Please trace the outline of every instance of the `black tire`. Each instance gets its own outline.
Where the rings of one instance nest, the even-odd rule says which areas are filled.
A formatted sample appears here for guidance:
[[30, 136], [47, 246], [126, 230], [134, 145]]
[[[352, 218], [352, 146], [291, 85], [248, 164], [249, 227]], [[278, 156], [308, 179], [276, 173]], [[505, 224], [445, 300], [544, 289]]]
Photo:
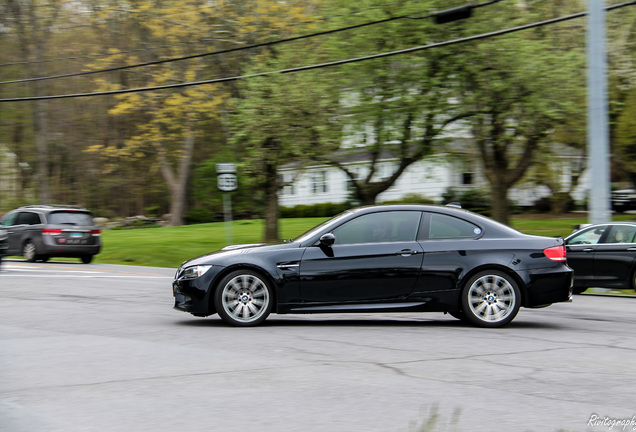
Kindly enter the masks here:
[[466, 322], [467, 320], [465, 315], [462, 311], [458, 310], [459, 311], [449, 312], [448, 313], [448, 314], [457, 319], [463, 322]]
[[521, 303], [521, 295], [518, 285], [510, 275], [498, 270], [488, 270], [477, 273], [467, 281], [462, 292], [462, 310], [467, 320], [474, 325], [491, 328], [504, 326], [511, 322], [518, 313]]
[[214, 301], [216, 310], [222, 320], [227, 323], [234, 326], [255, 326], [261, 324], [268, 316], [273, 308], [274, 294], [270, 285], [262, 275], [250, 270], [237, 270], [224, 277], [215, 290]]
[[572, 287], [572, 293], [575, 294], [580, 294], [587, 290], [589, 288], [585, 287]]
[[30, 241], [28, 241], [24, 244], [23, 249], [23, 256], [25, 260], [32, 263], [36, 262], [38, 258], [37, 251], [36, 247], [34, 243]]
[[86, 264], [90, 264], [91, 263], [93, 259], [93, 255], [84, 255], [80, 258], [82, 262], [82, 263]]

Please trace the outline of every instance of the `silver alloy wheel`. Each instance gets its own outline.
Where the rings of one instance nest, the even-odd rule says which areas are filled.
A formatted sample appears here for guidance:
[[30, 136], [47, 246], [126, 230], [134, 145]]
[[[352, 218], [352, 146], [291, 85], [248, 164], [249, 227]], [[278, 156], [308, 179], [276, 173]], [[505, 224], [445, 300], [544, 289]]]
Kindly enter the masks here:
[[495, 324], [505, 320], [509, 315], [515, 311], [517, 301], [515, 289], [506, 278], [497, 274], [487, 274], [480, 277], [473, 282], [468, 290], [467, 296], [467, 300], [470, 310], [475, 317], [482, 321]]
[[23, 252], [24, 259], [30, 262], [35, 262], [36, 260], [36, 248], [34, 244], [30, 241], [24, 245]]
[[236, 276], [229, 280], [223, 287], [221, 293], [221, 304], [224, 311], [230, 319], [238, 323], [249, 324], [258, 321], [261, 317], [269, 312], [270, 298], [269, 289], [261, 279], [255, 275], [247, 273], [243, 273]]

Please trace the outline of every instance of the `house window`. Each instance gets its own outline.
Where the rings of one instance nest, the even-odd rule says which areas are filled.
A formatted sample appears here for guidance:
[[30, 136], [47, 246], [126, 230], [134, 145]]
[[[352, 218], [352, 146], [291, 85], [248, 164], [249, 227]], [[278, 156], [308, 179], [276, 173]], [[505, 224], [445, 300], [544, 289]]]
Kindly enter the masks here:
[[328, 191], [327, 182], [327, 171], [319, 171], [313, 174], [312, 181], [312, 193], [315, 194], [325, 193]]
[[295, 191], [294, 185], [294, 181], [293, 175], [285, 174], [286, 175], [279, 176], [279, 181], [281, 185], [282, 183], [281, 195], [285, 196], [289, 196], [294, 195]]
[[467, 172], [462, 174], [462, 185], [472, 185], [473, 183], [473, 173]]

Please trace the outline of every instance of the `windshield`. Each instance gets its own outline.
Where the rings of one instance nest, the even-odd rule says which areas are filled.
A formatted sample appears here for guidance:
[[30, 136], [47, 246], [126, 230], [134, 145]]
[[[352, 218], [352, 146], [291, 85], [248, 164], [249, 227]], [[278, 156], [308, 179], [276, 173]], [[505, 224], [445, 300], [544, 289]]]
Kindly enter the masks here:
[[90, 226], [94, 225], [92, 217], [90, 213], [78, 212], [54, 212], [49, 215], [48, 219], [49, 224], [56, 225], [69, 225], [86, 226]]

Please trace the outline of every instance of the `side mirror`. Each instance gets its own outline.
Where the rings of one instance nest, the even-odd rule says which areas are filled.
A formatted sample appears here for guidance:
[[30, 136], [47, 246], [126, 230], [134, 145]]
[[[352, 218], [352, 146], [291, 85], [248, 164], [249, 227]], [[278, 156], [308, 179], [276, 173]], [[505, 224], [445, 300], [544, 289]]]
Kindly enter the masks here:
[[319, 240], [321, 246], [331, 247], [335, 242], [335, 236], [331, 233], [327, 233], [323, 235], [322, 235]]

